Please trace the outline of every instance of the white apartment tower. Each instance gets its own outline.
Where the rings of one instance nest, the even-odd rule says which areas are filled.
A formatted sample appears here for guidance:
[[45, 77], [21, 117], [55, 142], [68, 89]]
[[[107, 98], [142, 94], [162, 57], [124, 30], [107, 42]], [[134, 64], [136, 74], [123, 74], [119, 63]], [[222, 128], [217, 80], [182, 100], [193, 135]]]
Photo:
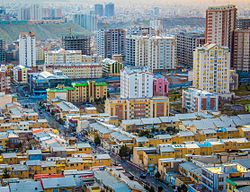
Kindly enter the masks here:
[[150, 68], [152, 70], [173, 69], [175, 68], [176, 60], [176, 39], [173, 37], [150, 36], [145, 36], [129, 35], [126, 39], [126, 48], [127, 46], [126, 55], [126, 63], [131, 65], [140, 66], [146, 66]]
[[26, 33], [21, 32], [19, 36], [19, 64], [24, 66], [31, 67], [35, 67], [36, 65], [36, 44], [35, 33], [32, 32]]
[[123, 98], [129, 99], [136, 98], [149, 98], [153, 97], [153, 73], [146, 67], [137, 67], [133, 66], [131, 67], [126, 67], [121, 71], [120, 80], [120, 97]]
[[205, 32], [206, 39], [206, 43], [212, 43], [217, 44], [220, 46], [226, 46], [230, 48], [232, 41], [232, 32], [235, 30], [236, 26], [237, 9], [236, 6], [232, 5], [229, 5], [225, 6], [221, 6], [209, 7], [206, 12], [206, 34]]
[[230, 52], [228, 47], [219, 46], [215, 44], [207, 44], [202, 47], [196, 48], [194, 52], [193, 75], [193, 86], [198, 89], [204, 90], [212, 93], [216, 92], [218, 95], [222, 95], [230, 93], [229, 88], [229, 84], [230, 74], [229, 76], [230, 68]]

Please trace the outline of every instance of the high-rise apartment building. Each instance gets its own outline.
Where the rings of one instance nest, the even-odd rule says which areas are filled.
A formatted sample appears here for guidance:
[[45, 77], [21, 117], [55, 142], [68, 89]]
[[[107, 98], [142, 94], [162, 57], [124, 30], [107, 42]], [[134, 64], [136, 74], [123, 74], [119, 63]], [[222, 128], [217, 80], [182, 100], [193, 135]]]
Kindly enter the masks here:
[[153, 78], [154, 80], [153, 73], [146, 67], [137, 67], [131, 66], [133, 67], [126, 67], [121, 71], [120, 76], [120, 97], [129, 99], [134, 98], [151, 98], [153, 95]]
[[6, 60], [6, 56], [5, 45], [5, 41], [2, 39], [0, 39], [0, 64], [5, 62]]
[[105, 5], [105, 16], [107, 17], [111, 17], [115, 15], [115, 8], [113, 3], [109, 3]]
[[32, 5], [31, 4], [30, 11], [30, 20], [42, 20], [42, 16], [43, 18], [42, 13], [42, 7], [40, 5], [36, 4]]
[[246, 29], [236, 29], [233, 33], [233, 40], [231, 57], [232, 57], [231, 63], [233, 68], [238, 71], [250, 72], [250, 28]]
[[25, 8], [27, 7], [21, 7], [18, 11], [18, 20], [30, 20], [31, 16], [30, 15], [30, 7]]
[[206, 39], [206, 43], [211, 43], [216, 44], [220, 46], [226, 46], [230, 48], [232, 41], [232, 33], [235, 29], [237, 20], [236, 19], [237, 14], [237, 10], [236, 6], [232, 5], [226, 5], [228, 6], [223, 6], [209, 7], [206, 12], [206, 34], [205, 32]]
[[201, 46], [205, 44], [205, 38], [204, 34], [198, 33], [182, 33], [184, 32], [177, 34], [177, 61], [178, 65], [193, 66], [193, 52], [197, 46], [198, 47]]
[[230, 68], [230, 51], [228, 47], [219, 46], [215, 44], [207, 44], [202, 47], [196, 48], [194, 52], [193, 75], [193, 86], [198, 89], [204, 90], [210, 92], [215, 92], [221, 95], [230, 93], [229, 88], [229, 82], [230, 74], [229, 76]]
[[92, 10], [90, 13], [82, 14], [78, 14], [74, 15], [73, 21], [77, 24], [89, 31], [93, 32], [97, 30], [97, 18], [94, 12]]
[[35, 33], [31, 32], [27, 33], [22, 32], [19, 36], [19, 64], [24, 66], [31, 67], [35, 67], [36, 65], [36, 42]]
[[146, 66], [150, 68], [151, 70], [174, 69], [176, 64], [176, 39], [173, 37], [150, 36], [141, 36], [129, 35], [126, 39], [126, 63], [131, 65], [140, 66]]
[[126, 35], [126, 31], [123, 29], [109, 29], [107, 30], [101, 30], [97, 32], [97, 55], [102, 56], [105, 58], [109, 58], [111, 59], [113, 55], [118, 54], [125, 56], [125, 47]]
[[97, 16], [104, 16], [104, 9], [102, 4], [96, 4], [94, 5], [95, 13]]
[[68, 35], [70, 36], [65, 36], [62, 38], [63, 48], [66, 50], [80, 50], [82, 51], [82, 55], [89, 55], [91, 54], [90, 37], [91, 36], [77, 35]]

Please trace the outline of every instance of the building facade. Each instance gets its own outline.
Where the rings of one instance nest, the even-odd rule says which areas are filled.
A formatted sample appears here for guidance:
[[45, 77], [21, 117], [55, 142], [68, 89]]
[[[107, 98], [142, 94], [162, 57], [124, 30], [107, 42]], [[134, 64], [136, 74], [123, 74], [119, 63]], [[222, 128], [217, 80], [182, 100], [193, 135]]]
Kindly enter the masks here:
[[78, 14], [74, 15], [73, 21], [77, 24], [89, 31], [93, 32], [97, 30], [97, 18], [94, 12], [92, 11], [89, 12], [91, 13], [82, 14]]
[[126, 38], [126, 63], [130, 65], [141, 66], [146, 66], [150, 68], [151, 70], [174, 69], [176, 64], [176, 39], [173, 37], [149, 36], [144, 36], [128, 35]]
[[115, 14], [115, 7], [113, 3], [109, 3], [105, 5], [105, 16], [108, 17], [113, 17]]
[[102, 78], [103, 76], [103, 66], [98, 63], [89, 63], [83, 64], [85, 63], [81, 63], [79, 64], [60, 65], [50, 65], [46, 66], [46, 70], [49, 72], [53, 73], [53, 71], [61, 71], [63, 74], [71, 79], [89, 79]]
[[0, 39], [0, 64], [6, 62], [6, 56], [5, 45], [5, 41], [2, 39]]
[[232, 57], [231, 63], [233, 68], [238, 71], [246, 72], [250, 72], [250, 28], [246, 29], [236, 29], [233, 33], [233, 40], [231, 57]]
[[30, 69], [24, 66], [20, 65], [15, 67], [14, 66], [13, 73], [13, 80], [17, 83], [27, 83], [28, 81], [28, 72]]
[[242, 29], [246, 29], [250, 28], [250, 18], [249, 17], [247, 18], [238, 18], [237, 21], [237, 28]]
[[0, 92], [10, 93], [10, 86], [11, 80], [10, 82], [11, 78], [10, 71], [8, 70], [6, 66], [2, 65], [0, 67]]
[[205, 44], [205, 38], [204, 34], [198, 33], [180, 33], [176, 36], [177, 42], [177, 61], [178, 65], [193, 66], [193, 52], [197, 46], [198, 47], [201, 46]]
[[153, 83], [153, 96], [168, 96], [168, 87], [169, 83], [165, 77], [160, 75], [156, 75], [154, 78]]
[[104, 11], [103, 4], [96, 4], [94, 5], [95, 13], [96, 15], [101, 17], [104, 16]]
[[236, 6], [232, 5], [226, 5], [228, 6], [223, 6], [209, 7], [206, 12], [206, 30], [205, 34], [206, 38], [206, 43], [211, 43], [216, 44], [220, 46], [225, 46], [230, 48], [232, 43], [232, 33], [235, 29], [237, 20], [236, 21], [237, 14], [237, 10]]
[[58, 98], [63, 99], [69, 102], [78, 103], [86, 102], [87, 101], [92, 102], [96, 100], [97, 99], [102, 99], [107, 98], [108, 90], [108, 84], [104, 82], [86, 81], [88, 82], [78, 83], [74, 83], [69, 87], [60, 86], [56, 88], [52, 89], [47, 89], [47, 100], [50, 101], [54, 99], [54, 98]]
[[217, 44], [207, 44], [202, 47], [196, 48], [194, 52], [193, 76], [193, 86], [198, 89], [204, 90], [210, 92], [215, 92], [221, 95], [230, 93], [229, 88], [229, 82], [230, 74], [229, 76], [230, 68], [230, 53], [229, 48], [216, 45]]
[[126, 67], [121, 71], [120, 78], [120, 97], [125, 99], [140, 98], [151, 98], [153, 95], [153, 73], [146, 67]]
[[19, 38], [19, 64], [24, 66], [31, 67], [36, 67], [36, 42], [35, 33], [31, 32], [27, 33], [20, 33]]
[[58, 49], [60, 50], [52, 51], [45, 51], [45, 65], [61, 65], [74, 64], [81, 63], [82, 61], [82, 54], [81, 50], [70, 50]]
[[81, 35], [74, 35], [70, 36], [66, 36], [62, 37], [62, 41], [63, 47], [65, 50], [80, 50], [82, 51], [82, 55], [90, 55], [91, 53], [91, 49], [90, 42], [91, 40], [89, 36]]
[[103, 71], [103, 76], [115, 76], [119, 77], [120, 76], [120, 72], [123, 68], [123, 64], [117, 61], [109, 59], [110, 58], [107, 58], [103, 60], [102, 59], [101, 63]]
[[117, 116], [119, 120], [136, 119], [153, 117], [168, 116], [169, 116], [169, 101], [168, 97], [155, 97], [148, 99], [144, 98], [128, 99], [107, 99], [105, 102], [105, 113], [109, 114], [111, 116]]
[[193, 88], [188, 88], [187, 90], [183, 90], [182, 93], [182, 108], [186, 110], [186, 111], [190, 113], [195, 112], [206, 111], [204, 110], [211, 111], [218, 111], [218, 97], [216, 93], [212, 93], [205, 91], [200, 90]]
[[107, 30], [99, 30], [97, 33], [97, 55], [105, 58], [109, 58], [111, 59], [113, 55], [118, 54], [125, 56], [125, 49], [126, 31], [123, 29], [109, 29]]

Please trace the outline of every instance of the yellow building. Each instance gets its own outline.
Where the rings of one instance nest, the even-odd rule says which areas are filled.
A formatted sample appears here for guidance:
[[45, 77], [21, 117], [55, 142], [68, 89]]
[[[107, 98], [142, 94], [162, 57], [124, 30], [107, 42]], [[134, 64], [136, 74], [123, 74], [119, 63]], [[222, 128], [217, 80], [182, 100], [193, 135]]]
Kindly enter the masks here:
[[53, 89], [47, 89], [47, 101], [51, 102], [54, 98], [58, 97], [67, 101], [75, 103], [84, 102], [88, 101], [91, 102], [97, 99], [107, 98], [108, 90], [108, 84], [104, 82], [86, 81], [88, 82], [78, 83], [72, 83], [72, 87], [60, 87]]
[[150, 99], [149, 98], [141, 99], [107, 99], [105, 103], [105, 112], [111, 116], [117, 116], [119, 120], [130, 119], [136, 119], [153, 117], [168, 116], [169, 116], [169, 101], [168, 97], [154, 97]]
[[90, 154], [92, 151], [92, 149], [89, 143], [78, 143], [77, 145], [76, 143], [77, 152], [82, 153]]
[[8, 148], [7, 147], [8, 139], [8, 133], [6, 132], [0, 132], [0, 147], [4, 149]]
[[250, 139], [250, 125], [247, 125], [239, 128], [239, 133], [240, 137]]
[[82, 55], [81, 50], [69, 50], [59, 49], [61, 50], [51, 51], [45, 51], [45, 57], [44, 55], [45, 64], [48, 65], [57, 65], [64, 64], [81, 63], [82, 61]]
[[103, 68], [103, 75], [106, 76], [120, 76], [120, 70], [123, 69], [123, 64], [117, 61], [109, 59], [110, 58], [107, 58], [103, 60], [102, 59], [101, 64]]

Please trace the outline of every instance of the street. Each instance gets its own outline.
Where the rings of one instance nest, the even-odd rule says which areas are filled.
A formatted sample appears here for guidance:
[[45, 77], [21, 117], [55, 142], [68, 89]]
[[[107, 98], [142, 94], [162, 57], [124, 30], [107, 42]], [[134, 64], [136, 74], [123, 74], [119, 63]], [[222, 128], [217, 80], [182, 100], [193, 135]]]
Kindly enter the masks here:
[[[147, 175], [145, 179], [140, 178], [141, 173], [145, 172], [144, 171], [144, 170], [135, 165], [131, 162], [126, 160], [121, 160], [121, 158], [117, 155], [111, 152], [108, 154], [110, 155], [113, 162], [113, 163], [118, 164], [122, 164], [120, 165], [124, 168], [123, 169], [132, 174], [135, 178], [135, 179], [144, 184], [149, 186], [153, 186], [156, 192], [158, 191], [158, 187], [162, 187], [164, 192], [172, 192], [173, 190], [173, 188], [167, 185], [161, 181], [157, 180], [155, 177]], [[100, 147], [97, 147], [96, 150], [97, 152], [102, 153], [106, 153], [107, 151]]]

